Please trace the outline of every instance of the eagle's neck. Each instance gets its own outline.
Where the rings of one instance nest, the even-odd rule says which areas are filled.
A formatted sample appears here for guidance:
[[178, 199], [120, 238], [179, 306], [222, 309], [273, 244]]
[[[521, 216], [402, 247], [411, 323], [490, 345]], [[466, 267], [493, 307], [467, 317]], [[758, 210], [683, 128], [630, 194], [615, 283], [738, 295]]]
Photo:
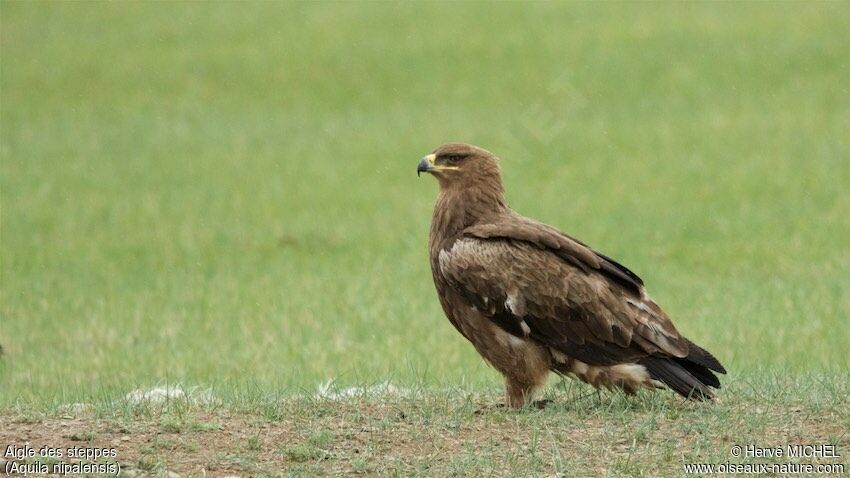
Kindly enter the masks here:
[[501, 184], [495, 186], [485, 187], [441, 188], [434, 209], [431, 226], [429, 246], [434, 257], [441, 250], [450, 248], [460, 236], [463, 230], [470, 226], [491, 220], [509, 211], [505, 201]]

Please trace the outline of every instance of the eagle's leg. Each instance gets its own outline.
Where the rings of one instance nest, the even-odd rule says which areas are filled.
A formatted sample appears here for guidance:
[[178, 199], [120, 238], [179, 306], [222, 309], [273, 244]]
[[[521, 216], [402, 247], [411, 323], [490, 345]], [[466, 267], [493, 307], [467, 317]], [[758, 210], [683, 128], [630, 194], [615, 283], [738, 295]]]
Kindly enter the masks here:
[[520, 408], [532, 404], [536, 392], [542, 388], [545, 384], [548, 373], [548, 369], [530, 367], [525, 369], [513, 370], [505, 375], [506, 405], [512, 408]]
[[522, 407], [531, 402], [533, 398], [536, 387], [532, 384], [525, 383], [515, 380], [515, 377], [505, 377], [506, 397], [506, 402], [507, 406], [517, 409]]
[[520, 408], [531, 404], [536, 391], [544, 387], [551, 368], [551, 359], [546, 350], [526, 339], [521, 339], [501, 331], [496, 331], [494, 335], [495, 341], [492, 347], [483, 347], [483, 354], [494, 367], [502, 373], [505, 379], [506, 405], [512, 408]]
[[506, 393], [506, 403], [508, 407], [516, 409], [528, 406], [532, 406], [541, 409], [545, 408], [551, 400], [544, 400], [534, 401], [533, 399], [537, 391], [544, 385], [541, 383], [529, 384], [514, 380], [507, 376], [505, 377]]

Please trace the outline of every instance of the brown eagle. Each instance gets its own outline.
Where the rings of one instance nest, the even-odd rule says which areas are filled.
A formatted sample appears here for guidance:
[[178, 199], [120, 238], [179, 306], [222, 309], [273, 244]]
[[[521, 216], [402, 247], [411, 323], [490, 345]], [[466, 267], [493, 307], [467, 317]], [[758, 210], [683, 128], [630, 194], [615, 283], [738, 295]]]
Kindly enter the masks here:
[[416, 173], [427, 172], [438, 179], [440, 190], [434, 209], [429, 240], [430, 264], [440, 303], [450, 322], [505, 379], [507, 405], [520, 408], [531, 401], [535, 391], [543, 386], [550, 371], [575, 377], [596, 387], [619, 388], [631, 395], [640, 387], [659, 388], [666, 386], [685, 397], [696, 400], [712, 398], [720, 383], [714, 372], [726, 373], [715, 357], [680, 334], [664, 311], [646, 294], [642, 280], [629, 269], [557, 229], [514, 212], [505, 202], [498, 159], [486, 150], [466, 144], [450, 142], [420, 160]]

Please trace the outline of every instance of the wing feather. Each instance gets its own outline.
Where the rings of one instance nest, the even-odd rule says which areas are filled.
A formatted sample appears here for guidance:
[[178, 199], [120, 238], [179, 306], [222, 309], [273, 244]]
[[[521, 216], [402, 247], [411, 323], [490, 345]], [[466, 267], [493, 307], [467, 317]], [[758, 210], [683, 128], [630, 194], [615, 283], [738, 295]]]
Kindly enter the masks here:
[[595, 251], [580, 241], [544, 223], [513, 213], [491, 223], [484, 223], [472, 226], [463, 231], [465, 236], [483, 239], [508, 239], [521, 241], [550, 251], [562, 259], [585, 271], [594, 270], [599, 272], [634, 294], [640, 297], [643, 287], [643, 281], [634, 273], [624, 266], [604, 255]]
[[[601, 263], [585, 249], [568, 244], [556, 250], [516, 238], [506, 239], [498, 236], [485, 239], [474, 235], [455, 241], [451, 249], [442, 251], [439, 258], [440, 272], [459, 293], [505, 330], [516, 335], [522, 320], [527, 324], [533, 339], [592, 364], [610, 364], [633, 360], [652, 354], [680, 357], [688, 356], [688, 342], [680, 335], [666, 315], [651, 300], [637, 297], [613, 282], [600, 268], [590, 266]], [[557, 253], [571, 247], [577, 252], [568, 257], [578, 258], [585, 268]], [[510, 304], [523, 304], [518, 315]]]

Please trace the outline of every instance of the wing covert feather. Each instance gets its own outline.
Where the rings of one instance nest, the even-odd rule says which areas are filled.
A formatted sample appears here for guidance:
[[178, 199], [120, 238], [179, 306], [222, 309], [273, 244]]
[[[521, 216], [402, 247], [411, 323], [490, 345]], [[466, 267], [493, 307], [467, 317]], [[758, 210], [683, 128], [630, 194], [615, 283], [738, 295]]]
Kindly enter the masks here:
[[586, 271], [595, 270], [640, 297], [642, 291], [643, 281], [629, 269], [606, 256], [595, 251], [580, 241], [544, 223], [514, 213], [489, 223], [483, 223], [466, 228], [463, 232], [465, 236], [483, 239], [509, 239], [522, 241], [550, 251], [562, 259]]

